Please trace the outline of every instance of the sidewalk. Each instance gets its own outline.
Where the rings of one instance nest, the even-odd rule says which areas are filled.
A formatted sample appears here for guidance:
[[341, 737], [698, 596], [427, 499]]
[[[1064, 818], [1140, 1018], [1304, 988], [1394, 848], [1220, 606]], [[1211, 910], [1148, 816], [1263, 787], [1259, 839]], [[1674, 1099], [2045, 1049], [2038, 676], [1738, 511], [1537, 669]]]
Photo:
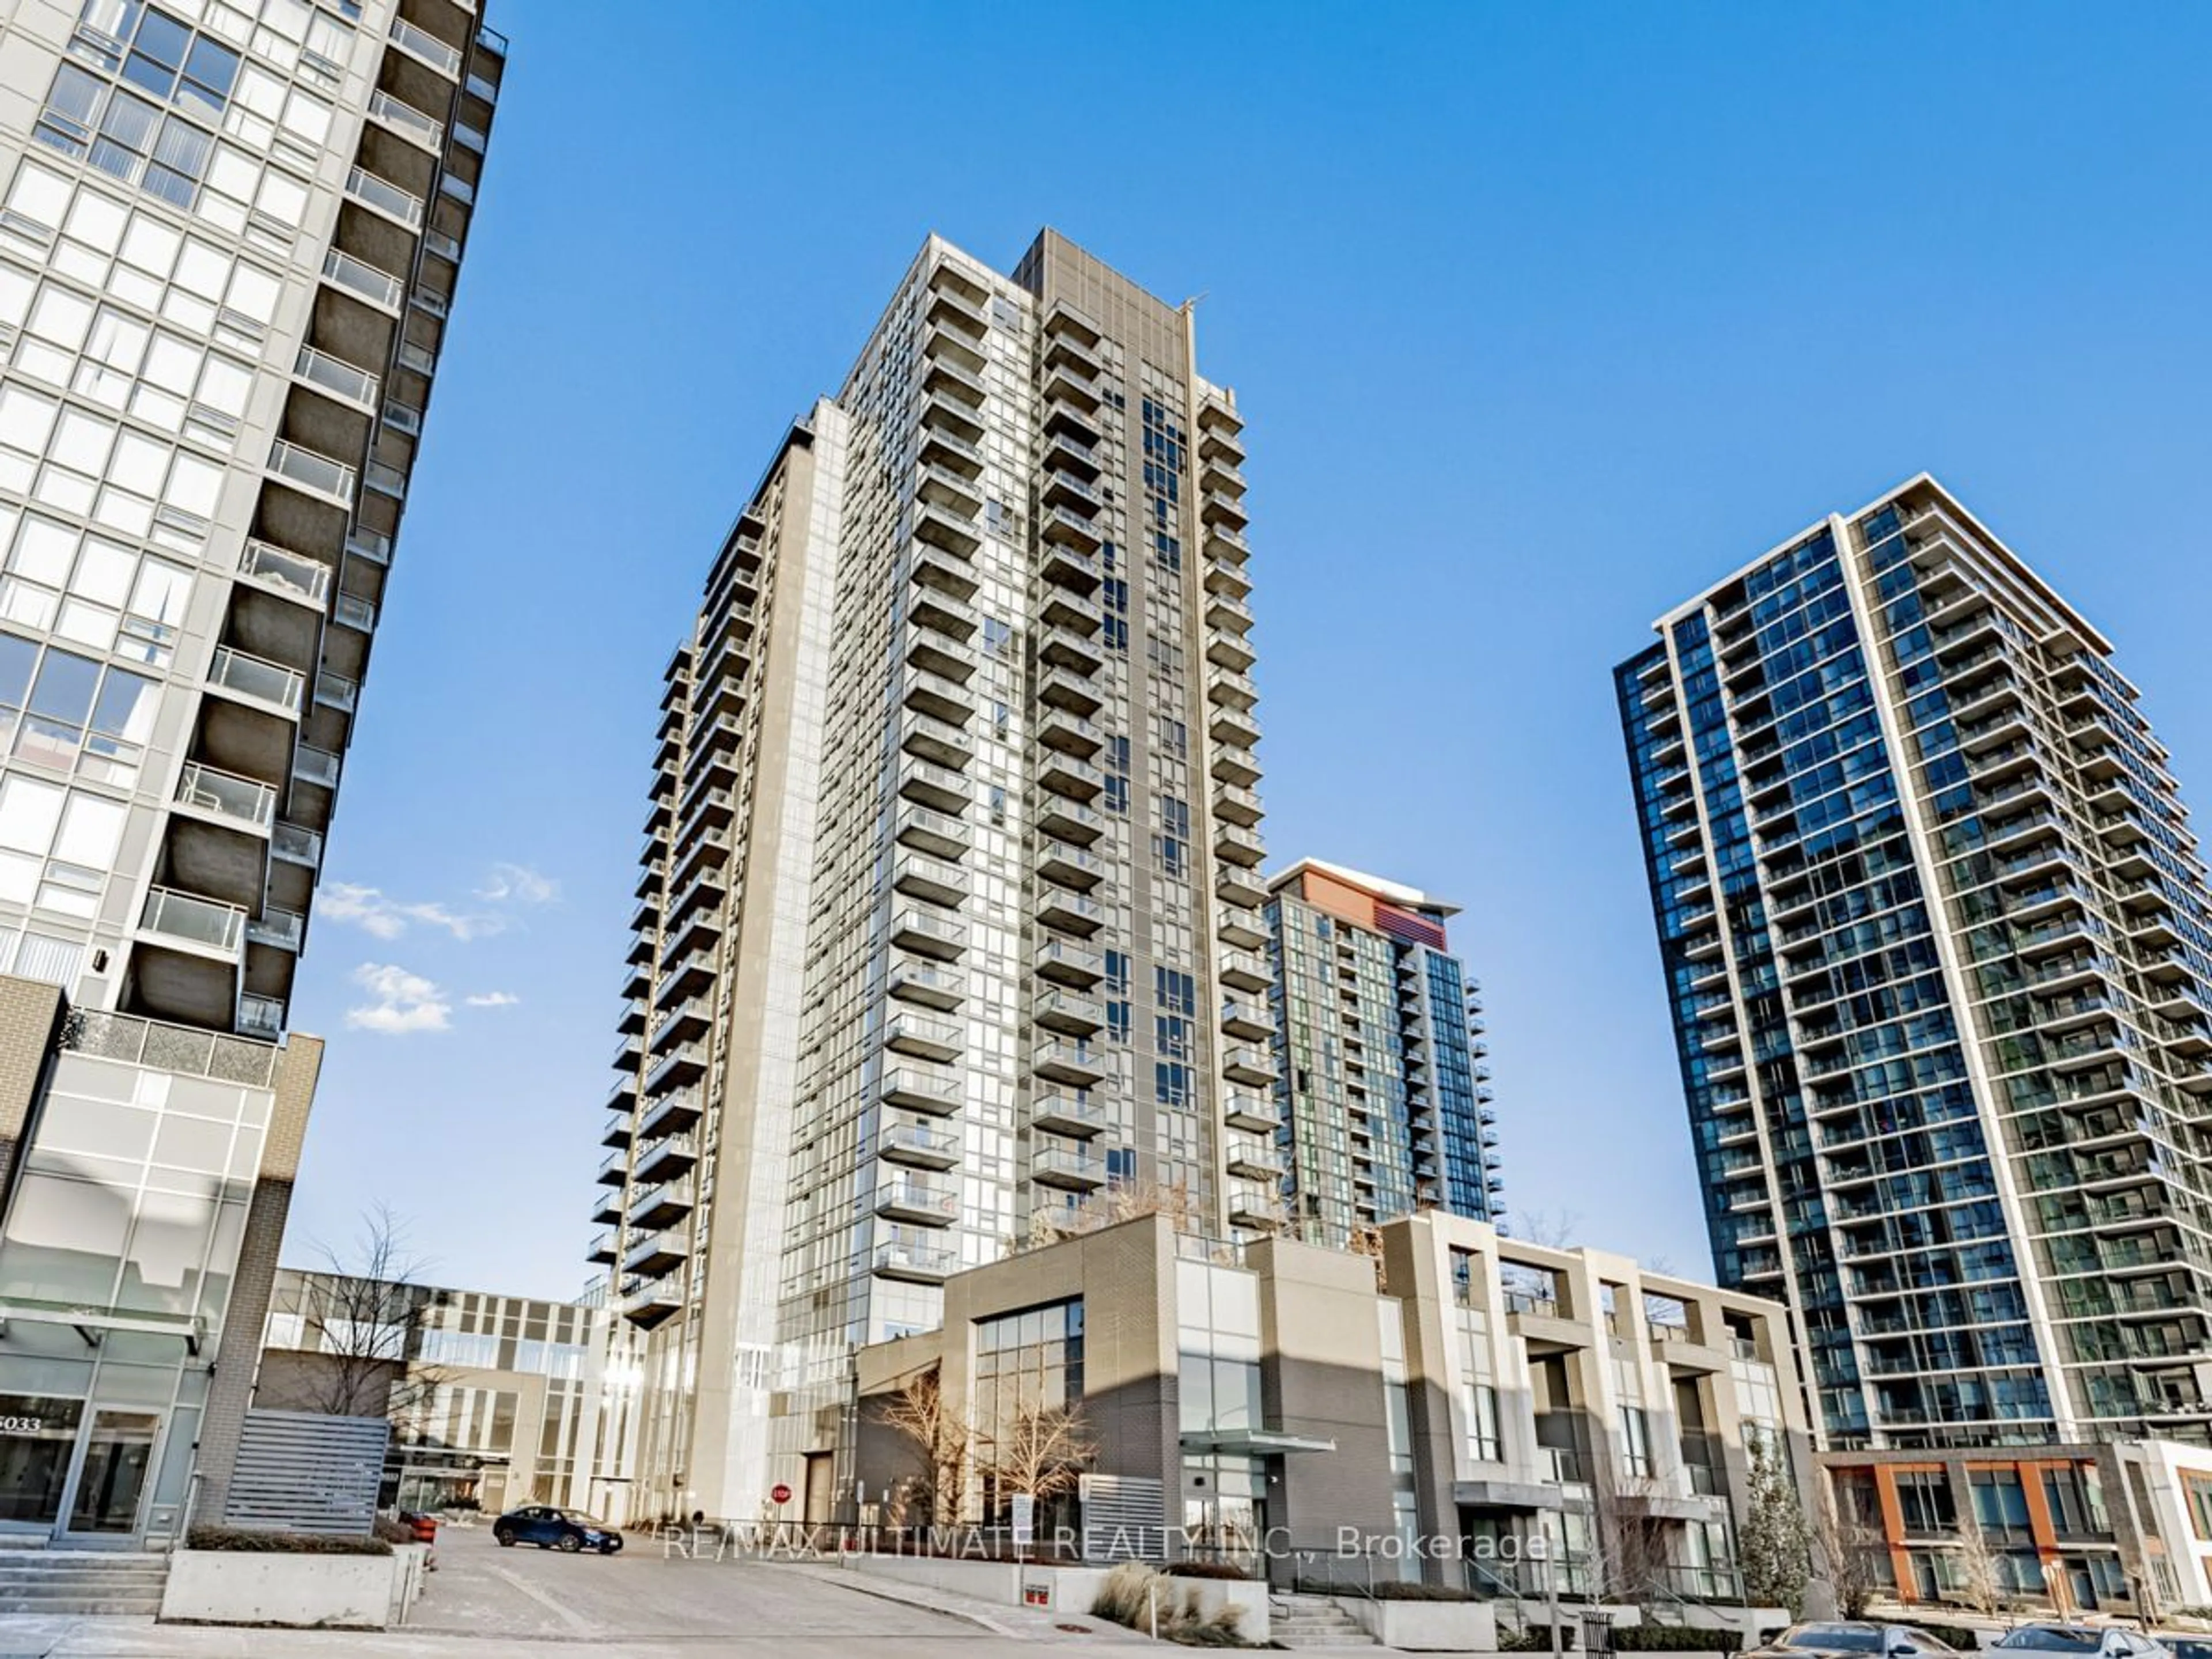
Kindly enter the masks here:
[[966, 1620], [994, 1635], [1025, 1641], [1066, 1644], [1149, 1644], [1147, 1638], [1127, 1628], [1083, 1612], [1005, 1605], [910, 1582], [881, 1577], [858, 1568], [799, 1562], [776, 1563], [772, 1570], [817, 1578], [843, 1589]]

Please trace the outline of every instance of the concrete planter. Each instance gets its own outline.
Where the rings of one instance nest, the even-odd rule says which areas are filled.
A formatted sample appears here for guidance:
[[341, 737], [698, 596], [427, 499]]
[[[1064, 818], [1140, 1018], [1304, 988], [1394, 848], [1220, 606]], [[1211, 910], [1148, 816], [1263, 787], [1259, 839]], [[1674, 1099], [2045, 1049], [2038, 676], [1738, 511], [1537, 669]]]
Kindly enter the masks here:
[[1361, 1628], [1385, 1646], [1406, 1650], [1493, 1652], [1497, 1651], [1497, 1624], [1494, 1607], [1486, 1602], [1369, 1599], [1361, 1595], [1332, 1598]]
[[186, 1550], [173, 1554], [159, 1616], [161, 1621], [288, 1626], [382, 1629], [404, 1616], [420, 1580], [421, 1559], [392, 1555], [301, 1555], [271, 1553]]
[[[942, 1558], [872, 1554], [848, 1557], [844, 1565], [856, 1571], [938, 1589], [1002, 1605], [1045, 1607], [1087, 1617], [1109, 1569], [1097, 1567], [1011, 1564]], [[1263, 1644], [1270, 1638], [1268, 1587], [1261, 1583], [1162, 1577], [1158, 1593], [1164, 1619], [1170, 1607], [1188, 1608], [1201, 1618], [1209, 1618], [1226, 1605], [1240, 1609], [1239, 1632], [1245, 1641]]]

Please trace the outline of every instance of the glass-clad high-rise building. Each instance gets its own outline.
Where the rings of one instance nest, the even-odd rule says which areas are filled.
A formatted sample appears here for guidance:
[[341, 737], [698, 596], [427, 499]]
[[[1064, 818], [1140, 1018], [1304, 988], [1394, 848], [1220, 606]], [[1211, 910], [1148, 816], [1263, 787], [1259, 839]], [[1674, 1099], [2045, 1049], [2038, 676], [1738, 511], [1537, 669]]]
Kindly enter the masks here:
[[615, 1303], [648, 1332], [640, 1513], [749, 1516], [777, 1480], [816, 1518], [852, 1495], [834, 1462], [854, 1346], [938, 1325], [945, 1277], [1086, 1218], [1109, 1187], [1156, 1191], [1217, 1235], [1273, 1220], [1275, 1187], [1227, 1161], [1228, 1133], [1273, 1134], [1268, 1012], [1241, 421], [1232, 396], [1196, 374], [1193, 321], [1048, 230], [1008, 276], [933, 237], [902, 279], [843, 386], [792, 428], [720, 550], [694, 626], [668, 666], [597, 1214]]
[[1276, 975], [1275, 1097], [1284, 1123], [1273, 1146], [1250, 1139], [1232, 1142], [1231, 1156], [1279, 1164], [1287, 1223], [1307, 1241], [1340, 1246], [1384, 1220], [1432, 1207], [1493, 1223], [1504, 1218], [1498, 1137], [1479, 989], [1449, 950], [1444, 924], [1457, 908], [1410, 887], [1310, 858], [1297, 861], [1269, 882], [1270, 960]]
[[109, 1544], [173, 1536], [189, 1517], [221, 1521], [320, 1046], [288, 1033], [294, 985], [477, 198], [507, 47], [469, 0], [0, 0], [0, 1531]]
[[1858, 511], [1819, 523], [1659, 619], [1659, 641], [1616, 675], [1715, 1260], [1723, 1283], [1786, 1298], [1801, 1328], [1826, 1437], [1836, 1447], [1899, 1447], [2160, 1436], [2202, 1441], [2212, 1425], [2212, 1174], [2205, 1109], [2212, 1097], [2212, 925], [2203, 869], [2166, 759], [2100, 634], [1953, 497], [1924, 476]]

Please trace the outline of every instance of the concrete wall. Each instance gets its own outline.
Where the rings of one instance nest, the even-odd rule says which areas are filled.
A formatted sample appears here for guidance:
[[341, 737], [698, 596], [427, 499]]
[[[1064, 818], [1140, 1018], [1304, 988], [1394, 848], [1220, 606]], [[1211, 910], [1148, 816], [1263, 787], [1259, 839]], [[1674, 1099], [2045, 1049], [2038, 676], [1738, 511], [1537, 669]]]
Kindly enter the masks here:
[[159, 1617], [163, 1621], [306, 1627], [384, 1628], [391, 1622], [395, 1607], [407, 1605], [406, 1580], [420, 1569], [398, 1555], [295, 1555], [269, 1553], [184, 1550], [173, 1554]]

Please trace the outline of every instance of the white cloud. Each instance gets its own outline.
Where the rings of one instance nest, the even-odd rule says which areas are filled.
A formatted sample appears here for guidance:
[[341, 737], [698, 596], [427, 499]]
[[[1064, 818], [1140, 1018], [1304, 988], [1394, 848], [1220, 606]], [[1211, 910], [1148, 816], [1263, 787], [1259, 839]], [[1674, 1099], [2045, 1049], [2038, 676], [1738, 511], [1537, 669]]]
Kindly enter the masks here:
[[490, 902], [508, 902], [526, 906], [540, 906], [559, 900], [559, 883], [527, 866], [505, 861], [495, 863], [475, 896]]
[[471, 994], [465, 998], [465, 1006], [477, 1008], [497, 1008], [516, 1006], [522, 1000], [518, 995], [504, 991], [495, 991], [488, 993]]
[[349, 1027], [390, 1035], [449, 1030], [451, 1006], [435, 982], [397, 965], [363, 963], [354, 970], [352, 980], [375, 1000], [348, 1010], [346, 1018]]
[[405, 902], [393, 899], [377, 888], [356, 884], [333, 883], [320, 890], [317, 911], [323, 916], [358, 925], [375, 938], [387, 940], [399, 938], [416, 924], [444, 930], [462, 943], [504, 931], [507, 920], [495, 915], [459, 913], [437, 902]]

